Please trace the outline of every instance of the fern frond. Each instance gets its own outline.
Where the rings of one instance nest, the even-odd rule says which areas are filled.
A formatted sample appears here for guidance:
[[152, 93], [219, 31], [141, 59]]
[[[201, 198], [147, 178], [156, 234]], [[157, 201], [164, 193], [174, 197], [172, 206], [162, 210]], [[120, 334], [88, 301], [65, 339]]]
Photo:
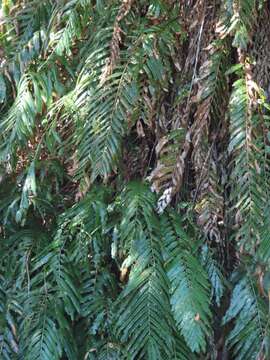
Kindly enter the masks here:
[[[68, 258], [72, 267], [72, 274], [81, 276], [79, 280], [76, 284], [72, 281], [79, 293], [78, 301], [80, 299], [79, 310], [76, 317], [80, 317], [79, 327], [75, 331], [80, 331], [82, 334], [75, 335], [82, 344], [80, 350], [79, 355], [90, 359], [95, 358], [102, 359], [107, 354], [113, 358], [122, 351], [121, 346], [117, 341], [112, 328], [114, 323], [114, 302], [119, 292], [116, 277], [112, 270], [113, 266], [113, 262], [106, 263], [110, 256], [111, 245], [110, 232], [111, 226], [108, 219], [107, 208], [110, 197], [110, 192], [108, 188], [99, 187], [92, 189], [88, 195], [80, 202], [67, 211], [61, 216], [58, 230], [55, 238], [63, 245], [66, 250], [62, 249], [62, 253], [68, 250]], [[68, 303], [67, 299], [63, 297], [63, 305], [67, 313], [71, 313], [67, 307]], [[63, 275], [59, 281], [62, 282]]]
[[30, 91], [29, 86], [30, 79], [28, 76], [24, 76], [21, 80], [18, 86], [18, 92], [17, 97], [13, 105], [9, 111], [7, 115], [1, 122], [1, 135], [5, 140], [1, 143], [2, 153], [3, 151], [2, 157], [7, 157], [13, 144], [15, 140], [24, 140], [28, 137], [32, 135], [33, 131], [34, 123], [34, 119], [36, 115], [36, 110], [32, 94]]
[[195, 352], [205, 351], [207, 339], [211, 334], [210, 288], [207, 274], [204, 270], [194, 254], [195, 249], [192, 245], [192, 241], [188, 237], [181, 227], [175, 215], [168, 219], [164, 219], [163, 229], [163, 233], [165, 244], [165, 249], [166, 269], [168, 277], [170, 281], [170, 290], [171, 294], [170, 301], [175, 321], [178, 328], [191, 350]]
[[239, 79], [234, 84], [234, 90], [231, 97], [230, 103], [231, 137], [229, 147], [230, 152], [234, 155], [232, 164], [233, 168], [231, 177], [233, 186], [231, 196], [234, 201], [234, 208], [236, 212], [236, 221], [240, 227], [238, 231], [238, 241], [251, 249], [257, 241], [266, 199], [265, 195], [263, 182], [264, 162], [264, 142], [260, 128], [260, 116], [250, 110], [251, 102], [250, 93], [258, 88], [251, 80], [248, 84], [245, 79]]
[[[135, 31], [127, 38], [118, 54], [119, 60], [113, 67], [113, 73], [110, 69], [111, 44], [110, 39], [112, 37], [113, 27], [102, 28], [94, 38], [92, 51], [81, 74], [77, 86], [75, 93], [75, 102], [85, 123], [75, 135], [78, 147], [79, 173], [91, 166], [92, 180], [100, 176], [105, 179], [116, 170], [121, 149], [122, 139], [134, 122], [133, 111], [136, 118], [140, 115], [134, 111], [141, 107], [139, 96], [142, 90], [144, 77], [148, 78], [149, 84], [158, 84], [162, 88], [168, 85], [170, 70], [165, 70], [160, 54], [151, 50], [151, 46], [156, 40], [165, 54], [169, 51], [164, 42], [173, 29], [166, 30], [165, 24], [151, 28], [147, 31]], [[100, 41], [104, 44], [101, 49]]]
[[35, 60], [37, 60], [42, 51], [43, 46], [46, 41], [47, 35], [47, 28], [53, 8], [53, 1], [47, 0], [40, 2], [36, 0], [26, 2], [28, 3], [23, 6], [19, 4], [10, 9], [7, 22], [10, 26], [9, 33], [7, 37], [7, 43], [5, 47], [7, 51], [6, 57], [6, 61], [4, 62], [4, 66], [12, 77], [12, 79], [8, 76], [9, 81], [14, 80], [17, 85], [21, 78], [25, 73], [30, 64]]
[[220, 307], [222, 297], [224, 294], [225, 289], [224, 278], [219, 265], [217, 261], [213, 258], [213, 255], [207, 245], [202, 246], [202, 259], [201, 257], [202, 264], [208, 275], [209, 280], [211, 284], [211, 296], [212, 300], [214, 300], [218, 307], [219, 305]]
[[175, 341], [175, 345], [172, 358], [174, 360], [195, 360], [196, 358], [196, 354], [192, 353], [190, 350], [190, 349], [183, 338], [179, 333], [178, 331], [175, 331], [174, 336]]
[[[136, 84], [132, 82], [130, 77], [125, 69], [119, 69], [119, 73], [115, 71], [113, 75], [114, 79], [109, 84], [107, 88], [105, 84], [96, 88], [96, 93], [91, 100], [91, 105], [88, 110], [88, 114], [90, 129], [85, 127], [79, 147], [79, 162], [89, 154], [91, 165], [93, 169], [92, 174], [92, 180], [99, 176], [107, 176], [111, 173], [120, 153], [121, 145], [121, 141], [124, 134], [127, 123], [125, 122], [128, 112], [134, 107], [138, 97], [138, 92]], [[92, 141], [89, 145], [89, 132]]]
[[124, 223], [129, 224], [129, 231], [128, 242], [130, 250], [130, 263], [132, 266], [128, 283], [121, 294], [119, 300], [120, 309], [118, 315], [117, 326], [120, 337], [123, 342], [127, 342], [127, 351], [131, 359], [136, 359], [147, 358], [152, 360], [163, 359], [171, 359], [174, 342], [170, 326], [171, 322], [169, 301], [168, 296], [168, 282], [163, 268], [162, 257], [159, 240], [157, 220], [154, 214], [155, 199], [151, 193], [145, 186], [136, 183], [129, 186], [126, 195], [126, 203], [124, 213], [127, 217], [124, 216]]
[[243, 360], [247, 358], [254, 360], [264, 356], [267, 350], [267, 343], [269, 335], [269, 324], [267, 318], [268, 310], [264, 302], [256, 293], [256, 287], [252, 280], [245, 277], [236, 284], [233, 290], [230, 306], [223, 320], [225, 325], [234, 319], [234, 326], [228, 336], [227, 341], [233, 352], [234, 359], [239, 360]]
[[44, 105], [49, 107], [52, 101], [54, 89], [61, 87], [58, 79], [55, 73], [55, 68], [51, 67], [50, 71], [44, 71], [37, 74], [32, 73], [24, 74], [20, 80], [18, 86], [16, 99], [6, 114], [2, 115], [2, 120], [0, 126], [1, 135], [2, 139], [2, 143], [0, 147], [2, 160], [9, 161], [18, 155], [14, 151], [14, 149], [27, 146], [27, 141], [33, 138], [34, 133], [40, 123], [38, 120], [38, 114], [41, 118], [43, 111], [43, 107]]
[[20, 352], [28, 360], [44, 358], [60, 359], [63, 353], [67, 355], [70, 360], [76, 357], [77, 348], [74, 342], [70, 323], [68, 319], [74, 320], [76, 315], [80, 312], [80, 297], [76, 282], [76, 274], [69, 261], [66, 256], [66, 250], [61, 242], [56, 238], [54, 241], [41, 249], [33, 257], [28, 265], [27, 291], [21, 300], [23, 309], [24, 318], [20, 325], [21, 335], [21, 347]]
[[[184, 1], [140, 0], [0, 0], [0, 360], [55, 360], [184, 360], [219, 358], [264, 360], [270, 358], [269, 301], [269, 260], [270, 252], [269, 221], [270, 87], [269, 4], [264, 0]], [[156, 196], [151, 190], [162, 192], [156, 209]], [[218, 23], [220, 11], [224, 11], [224, 23]], [[228, 278], [233, 266], [237, 277]], [[144, 181], [147, 177], [153, 183], [151, 189]], [[201, 228], [203, 236], [194, 224], [194, 219]], [[247, 260], [245, 270], [240, 266]]]
[[18, 319], [16, 319], [22, 315], [22, 310], [20, 306], [16, 297], [16, 293], [12, 288], [12, 284], [8, 284], [2, 274], [2, 269], [0, 265], [0, 355], [2, 359], [8, 360], [13, 358], [17, 355], [19, 351], [18, 334]]
[[58, 334], [58, 331], [55, 322], [48, 317], [44, 313], [44, 319], [41, 318], [42, 327], [37, 329], [32, 335], [29, 345], [30, 349], [28, 354], [25, 354], [25, 358], [30, 360], [39, 359], [51, 358], [52, 359], [61, 359], [62, 351]]
[[[46, 271], [47, 279], [43, 279], [53, 286], [51, 290], [54, 293], [60, 303], [63, 297], [64, 308], [67, 314], [73, 319], [74, 319], [76, 313], [80, 313], [80, 296], [78, 290], [78, 286], [76, 286], [76, 281], [75, 270], [73, 269], [67, 253], [63, 246], [61, 235], [61, 229], [56, 235], [52, 244], [45, 248], [34, 261], [33, 272]], [[34, 282], [38, 281], [42, 281], [38, 274], [33, 280]]]
[[65, 53], [69, 56], [72, 54], [71, 49], [74, 45], [75, 41], [80, 39], [83, 31], [91, 16], [92, 10], [91, 1], [87, 0], [82, 0], [76, 1], [70, 0], [62, 7], [58, 7], [54, 10], [55, 14], [51, 16], [51, 20], [59, 15], [59, 9], [61, 12], [61, 23], [65, 23], [64, 24], [59, 31], [56, 25], [52, 24], [52, 29], [50, 32], [50, 40], [47, 46], [47, 49], [50, 53], [47, 61], [51, 61], [55, 55], [59, 57], [63, 56]]
[[251, 39], [251, 35], [252, 29], [256, 21], [258, 6], [255, 0], [237, 0], [231, 1], [229, 0], [224, 2], [223, 6], [224, 8], [224, 13], [223, 18], [220, 25], [220, 32], [223, 38], [229, 34], [230, 34], [234, 37], [232, 44], [233, 46], [242, 50], [246, 50], [249, 43]]

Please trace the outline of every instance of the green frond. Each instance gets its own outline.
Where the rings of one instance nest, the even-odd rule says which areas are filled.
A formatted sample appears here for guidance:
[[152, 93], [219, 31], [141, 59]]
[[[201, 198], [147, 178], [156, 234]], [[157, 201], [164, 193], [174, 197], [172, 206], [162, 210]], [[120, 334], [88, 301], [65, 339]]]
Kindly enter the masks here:
[[[270, 240], [269, 199], [270, 119], [269, 112], [270, 50], [269, 3], [265, 0], [185, 1], [153, 0], [0, 0], [0, 360], [183, 360], [204, 359], [265, 360], [270, 358], [269, 271]], [[155, 193], [163, 193], [158, 201]]]
[[234, 320], [234, 326], [227, 338], [228, 345], [232, 350], [234, 360], [254, 359], [254, 360], [264, 356], [264, 355], [269, 356], [269, 347], [268, 343], [269, 335], [268, 310], [266, 305], [262, 299], [257, 295], [256, 286], [251, 279], [244, 277], [235, 286], [232, 293], [231, 302], [223, 321], [224, 325]]
[[120, 299], [121, 305], [117, 324], [121, 334], [121, 340], [127, 342], [127, 351], [130, 355], [131, 359], [139, 359], [143, 358], [154, 359], [170, 359], [172, 351], [173, 339], [170, 331], [168, 315], [169, 309], [169, 304], [166, 292], [167, 283], [163, 271], [158, 271], [161, 266], [161, 263], [154, 264], [154, 258], [152, 267], [142, 270], [140, 267], [140, 256], [136, 264], [137, 269], [131, 272], [129, 282]]
[[3, 140], [1, 145], [2, 155], [3, 158], [6, 158], [10, 152], [11, 147], [16, 140], [21, 141], [32, 135], [34, 126], [34, 120], [37, 112], [35, 106], [33, 97], [30, 91], [29, 84], [30, 80], [29, 76], [24, 76], [20, 81], [18, 88], [18, 93], [15, 101], [13, 105], [8, 112], [7, 116], [1, 121], [1, 136]]
[[149, 227], [147, 231], [152, 231], [152, 226], [148, 219], [153, 220], [153, 207], [154, 197], [152, 193], [147, 189], [146, 185], [135, 182], [128, 185], [124, 191], [122, 198], [121, 209], [122, 207], [123, 215], [122, 220], [120, 225], [121, 237], [121, 250], [127, 249], [128, 251], [134, 248], [134, 242], [138, 241], [143, 234], [145, 228]]
[[37, 329], [33, 334], [29, 344], [30, 349], [28, 354], [26, 354], [25, 358], [30, 360], [35, 359], [60, 359], [62, 354], [61, 343], [56, 326], [55, 322], [48, 317], [44, 313], [44, 317], [41, 321], [42, 327]]
[[[10, 73], [17, 84], [25, 73], [30, 64], [40, 56], [42, 49], [47, 37], [47, 28], [53, 8], [53, 2], [50, 0], [41, 1], [33, 0], [27, 2], [27, 6], [22, 6], [19, 4], [8, 10], [4, 18], [4, 20], [9, 28], [6, 38], [0, 40], [0, 41], [5, 42], [6, 55], [5, 53], [6, 60], [4, 63], [4, 67]], [[10, 77], [7, 78], [11, 81]]]
[[250, 108], [250, 100], [248, 92], [254, 90], [256, 84], [248, 83], [243, 79], [239, 79], [234, 84], [234, 90], [231, 96], [230, 105], [231, 138], [230, 139], [229, 150], [233, 156], [231, 181], [233, 185], [231, 193], [231, 200], [233, 198], [237, 224], [240, 228], [237, 235], [237, 241], [243, 244], [251, 249], [258, 240], [259, 229], [262, 222], [264, 207], [266, 203], [265, 195], [264, 182], [265, 163], [264, 158], [264, 144], [263, 135], [260, 129], [261, 116], [253, 112]]
[[165, 247], [166, 270], [170, 283], [170, 301], [174, 318], [177, 326], [191, 350], [195, 352], [206, 351], [207, 338], [211, 335], [210, 287], [207, 274], [194, 254], [196, 250], [195, 244], [192, 247], [192, 241], [183, 230], [179, 221], [175, 215], [168, 219], [164, 219], [163, 232]]
[[70, 325], [68, 319], [74, 319], [80, 311], [80, 296], [77, 288], [75, 271], [66, 256], [66, 252], [63, 248], [63, 244], [56, 239], [50, 245], [40, 232], [35, 240], [25, 255], [22, 271], [23, 271], [22, 286], [23, 295], [19, 300], [22, 308], [22, 312], [20, 322], [20, 354], [28, 360], [45, 358], [60, 359], [64, 352], [70, 360], [76, 356], [76, 346], [74, 342]]
[[27, 141], [34, 140], [33, 137], [35, 132], [40, 124], [40, 119], [42, 116], [44, 105], [49, 107], [52, 101], [54, 88], [59, 90], [60, 84], [55, 72], [55, 68], [51, 67], [49, 71], [40, 72], [39, 74], [30, 73], [23, 75], [18, 84], [16, 99], [8, 111], [2, 117], [0, 127], [2, 142], [0, 147], [1, 153], [1, 159], [5, 161], [11, 161], [13, 157], [19, 156], [14, 154], [14, 149], [28, 146]]
[[254, 0], [229, 0], [224, 2], [224, 17], [222, 20], [222, 31], [223, 36], [229, 34], [233, 36], [232, 45], [237, 48], [244, 50], [246, 50], [248, 45], [251, 40], [251, 32], [256, 20], [257, 13], [258, 9], [258, 3]]
[[18, 302], [15, 291], [12, 289], [11, 284], [7, 282], [3, 276], [2, 272], [2, 268], [0, 266], [0, 357], [3, 359], [8, 360], [14, 357], [18, 354], [19, 349], [18, 344], [18, 327], [17, 316], [22, 316], [22, 310]]
[[[89, 156], [90, 164], [93, 169], [92, 174], [92, 180], [99, 176], [108, 176], [112, 171], [117, 162], [118, 157], [120, 153], [122, 139], [127, 125], [126, 118], [135, 105], [138, 97], [138, 92], [136, 84], [131, 79], [126, 69], [119, 69], [119, 71], [115, 71], [108, 85], [104, 84], [96, 87], [95, 92], [89, 101], [91, 101], [87, 113], [88, 122], [83, 130], [82, 138], [80, 139], [79, 150], [79, 161]], [[89, 133], [92, 140], [89, 144]]]
[[179, 333], [177, 330], [176, 330], [174, 334], [173, 334], [175, 342], [172, 359], [175, 360], [195, 360], [196, 358], [196, 354], [192, 353], [190, 350], [190, 349], [183, 338]]
[[202, 254], [201, 261], [204, 268], [208, 275], [209, 280], [211, 284], [211, 299], [218, 305], [216, 306], [220, 306], [222, 297], [224, 294], [225, 289], [224, 278], [219, 265], [217, 261], [215, 260], [211, 251], [207, 245], [202, 246]]
[[170, 314], [170, 310], [168, 294], [168, 281], [163, 267], [163, 263], [160, 245], [160, 239], [157, 220], [154, 212], [155, 206], [155, 199], [148, 188], [142, 185], [134, 183], [127, 188], [126, 199], [128, 202], [123, 210], [127, 217], [123, 220], [129, 227], [128, 238], [130, 250], [130, 260], [131, 270], [128, 283], [121, 294], [119, 300], [119, 311], [117, 321], [117, 326], [121, 341], [127, 342], [127, 351], [131, 359], [171, 359], [173, 349], [174, 341], [171, 329], [172, 320]]
[[[76, 283], [75, 271], [63, 246], [63, 240], [60, 235], [61, 233], [61, 229], [59, 234], [58, 232], [53, 242], [47, 247], [33, 261], [33, 274], [37, 273], [32, 280], [37, 285], [42, 281], [46, 287], [46, 281], [51, 286], [51, 290], [54, 294], [56, 298], [60, 303], [63, 302], [64, 308], [67, 314], [74, 320], [76, 313], [80, 313], [80, 296], [78, 290], [78, 286]], [[42, 276], [42, 271], [46, 272], [46, 277]]]
[[[143, 86], [144, 76], [148, 78], [149, 86], [157, 85], [166, 90], [170, 76], [170, 69], [165, 71], [161, 55], [169, 53], [169, 48], [166, 44], [166, 40], [172, 39], [172, 24], [166, 28], [164, 23], [144, 31], [138, 30], [124, 41], [125, 48], [118, 53], [119, 59], [112, 70], [110, 61], [110, 50], [113, 27], [102, 28], [93, 39], [92, 51], [86, 62], [86, 66], [82, 71], [74, 93], [76, 106], [83, 120], [83, 125], [75, 135], [78, 146], [79, 174], [84, 169], [90, 166], [93, 180], [99, 176], [106, 178], [116, 170], [121, 152], [123, 138], [139, 115], [134, 120], [133, 113], [137, 115], [135, 110], [144, 106], [140, 99]], [[157, 50], [154, 54], [152, 45], [157, 42]], [[105, 45], [100, 47], [100, 41]]]
[[92, 5], [90, 0], [80, 0], [78, 1], [70, 0], [62, 7], [56, 7], [54, 11], [53, 19], [58, 16], [58, 12], [61, 11], [61, 23], [65, 23], [64, 24], [59, 31], [55, 25], [56, 24], [52, 24], [52, 30], [50, 34], [50, 40], [47, 46], [47, 49], [50, 53], [49, 57], [47, 61], [51, 61], [52, 57], [55, 55], [59, 57], [63, 56], [65, 53], [69, 56], [72, 55], [71, 49], [75, 41], [81, 39], [83, 31], [89, 20], [92, 14]]
[[[68, 258], [72, 267], [72, 274], [81, 276], [77, 279], [76, 288], [79, 292], [79, 305], [76, 301], [77, 317], [81, 317], [81, 324], [76, 331], [75, 336], [82, 345], [79, 351], [80, 356], [87, 356], [86, 358], [102, 359], [107, 354], [113, 358], [121, 351], [121, 344], [118, 343], [116, 337], [113, 333], [114, 315], [113, 310], [114, 306], [114, 302], [118, 295], [119, 291], [116, 277], [112, 272], [112, 268], [113, 264], [107, 264], [106, 262], [110, 255], [111, 247], [111, 240], [109, 236], [112, 226], [109, 222], [107, 210], [108, 204], [111, 196], [109, 188], [98, 187], [92, 189], [84, 199], [63, 214], [59, 220], [59, 227], [55, 239], [59, 241], [68, 251]], [[66, 277], [66, 271], [60, 279], [60, 287], [62, 282]], [[65, 308], [66, 313], [71, 314], [72, 308]], [[68, 304], [66, 296], [63, 300], [63, 304]], [[68, 288], [65, 292], [67, 297]], [[75, 299], [76, 295], [75, 292], [73, 298]], [[65, 250], [62, 248], [61, 253]]]

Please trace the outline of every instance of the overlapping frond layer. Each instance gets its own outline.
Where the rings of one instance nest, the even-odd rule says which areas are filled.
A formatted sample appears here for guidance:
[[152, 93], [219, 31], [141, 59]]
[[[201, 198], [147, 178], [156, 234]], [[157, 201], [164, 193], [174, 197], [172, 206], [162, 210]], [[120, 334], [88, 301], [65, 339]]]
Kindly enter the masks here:
[[0, 0], [0, 359], [55, 360], [138, 360], [248, 359], [263, 360], [269, 359], [270, 222], [269, 217], [270, 161], [270, 50], [269, 3], [263, 0], [192, 0], [184, 1], [162, 0], [56, 0]]
[[[144, 30], [139, 29], [141, 25], [135, 18], [136, 14], [129, 15], [137, 28], [131, 30], [130, 36], [123, 39], [119, 36], [130, 27], [130, 19], [117, 15], [117, 23], [112, 24], [111, 28], [101, 29], [100, 33], [93, 39], [94, 47], [83, 71], [81, 78], [83, 82], [82, 91], [87, 90], [88, 97], [81, 97], [80, 83], [78, 86], [79, 91], [75, 94], [77, 105], [80, 109], [84, 124], [78, 131], [77, 135], [78, 149], [79, 174], [90, 165], [92, 172], [92, 181], [99, 176], [106, 179], [117, 171], [124, 137], [142, 116], [146, 123], [143, 105], [140, 96], [146, 83], [162, 88], [167, 86], [170, 74], [170, 64], [166, 58], [169, 54], [169, 48], [165, 41], [172, 39], [174, 30], [173, 25], [178, 26], [176, 21], [172, 24], [166, 23]], [[107, 42], [104, 47], [100, 48], [100, 38]], [[124, 30], [120, 28], [122, 18], [126, 19], [126, 24], [123, 24]], [[116, 46], [116, 40], [115, 36], [116, 28], [119, 35]], [[118, 45], [122, 41], [122, 48]]]

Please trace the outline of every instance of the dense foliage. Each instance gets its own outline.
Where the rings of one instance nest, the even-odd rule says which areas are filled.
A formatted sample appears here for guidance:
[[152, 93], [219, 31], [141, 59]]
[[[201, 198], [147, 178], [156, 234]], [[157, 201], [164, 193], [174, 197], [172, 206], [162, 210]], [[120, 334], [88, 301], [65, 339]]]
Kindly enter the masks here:
[[140, 360], [182, 360], [203, 359], [270, 360], [270, 235], [269, 204], [270, 180], [270, 3], [262, 0], [1, 0], [0, 5], [0, 343], [0, 359], [49, 360]]

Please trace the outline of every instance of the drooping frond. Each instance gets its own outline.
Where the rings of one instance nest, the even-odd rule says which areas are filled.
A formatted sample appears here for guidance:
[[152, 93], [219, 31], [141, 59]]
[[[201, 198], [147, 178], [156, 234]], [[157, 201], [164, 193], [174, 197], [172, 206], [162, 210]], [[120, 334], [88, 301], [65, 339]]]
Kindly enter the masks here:
[[69, 316], [73, 321], [76, 314], [80, 313], [80, 299], [76, 284], [75, 273], [71, 268], [70, 263], [66, 256], [63, 246], [56, 238], [53, 243], [49, 245], [37, 256], [32, 261], [31, 268], [29, 271], [29, 291], [24, 300], [24, 318], [22, 325], [24, 329], [22, 343], [22, 352], [27, 359], [38, 359], [48, 356], [59, 360], [64, 352], [71, 360], [76, 354], [76, 348], [73, 343], [71, 329], [67, 319]]
[[230, 104], [231, 132], [231, 136], [229, 148], [233, 156], [232, 186], [231, 198], [234, 199], [234, 206], [236, 214], [236, 222], [240, 227], [237, 237], [239, 242], [249, 247], [253, 247], [258, 240], [258, 233], [262, 220], [262, 216], [265, 203], [265, 197], [262, 173], [265, 171], [264, 166], [264, 146], [263, 135], [260, 131], [260, 116], [252, 111], [252, 106], [250, 96], [252, 92], [258, 93], [258, 88], [255, 83], [248, 79], [239, 79], [234, 84], [234, 90], [231, 97]]
[[205, 61], [200, 68], [200, 79], [199, 88], [197, 96], [198, 105], [195, 115], [194, 127], [192, 140], [194, 148], [192, 155], [196, 176], [196, 192], [194, 196], [194, 200], [196, 204], [195, 208], [198, 215], [198, 223], [202, 228], [207, 239], [214, 244], [223, 247], [224, 230], [220, 224], [224, 225], [224, 198], [223, 189], [225, 181], [224, 176], [224, 164], [226, 161], [226, 153], [223, 151], [221, 143], [226, 143], [226, 133], [227, 121], [224, 109], [226, 109], [228, 100], [228, 91], [227, 80], [224, 73], [227, 63], [228, 50], [225, 42], [219, 39], [210, 45], [210, 59]]
[[224, 37], [229, 34], [233, 36], [232, 46], [233, 46], [242, 50], [246, 50], [249, 42], [251, 41], [251, 34], [253, 27], [255, 23], [258, 12], [258, 6], [255, 0], [235, 0], [231, 1], [225, 1], [223, 5], [224, 9], [224, 17], [220, 25], [219, 30], [223, 38]]
[[123, 222], [129, 226], [124, 242], [128, 242], [131, 249], [129, 263], [131, 267], [128, 283], [125, 287], [120, 297], [119, 310], [117, 325], [120, 335], [122, 341], [127, 342], [127, 350], [131, 359], [168, 359], [172, 358], [172, 354], [174, 341], [171, 329], [172, 320], [170, 316], [170, 309], [168, 295], [168, 281], [163, 266], [162, 257], [159, 240], [157, 219], [155, 217], [155, 199], [146, 187], [136, 183], [129, 186], [125, 195], [126, 200], [124, 210], [124, 215]]
[[270, 50], [269, 3], [264, 0], [193, 0], [183, 1], [161, 0], [56, 0], [0, 0], [0, 359], [9, 360], [104, 360], [189, 360], [198, 359], [265, 360], [269, 358], [269, 288], [270, 222], [269, 218], [270, 174]]
[[16, 98], [13, 104], [5, 115], [1, 121], [0, 127], [2, 143], [0, 148], [2, 161], [11, 161], [10, 157], [11, 153], [15, 158], [14, 149], [27, 148], [27, 145], [32, 151], [33, 145], [29, 147], [31, 142], [37, 142], [39, 137], [38, 132], [41, 126], [41, 120], [45, 106], [49, 107], [53, 99], [53, 91], [60, 86], [59, 80], [55, 72], [55, 68], [53, 67], [48, 71], [41, 72], [37, 74], [29, 73], [22, 76], [18, 85]]
[[61, 242], [65, 244], [69, 251], [69, 257], [73, 266], [73, 273], [80, 275], [79, 284], [78, 284], [80, 304], [78, 304], [79, 308], [79, 314], [81, 321], [75, 331], [78, 338], [82, 345], [78, 350], [79, 356], [84, 356], [89, 359], [103, 359], [106, 355], [115, 359], [124, 350], [113, 332], [114, 319], [115, 313], [113, 312], [114, 302], [119, 292], [116, 275], [112, 273], [113, 264], [106, 264], [111, 255], [111, 246], [110, 231], [113, 226], [109, 221], [107, 210], [108, 203], [111, 196], [109, 189], [100, 187], [91, 191], [86, 198], [74, 206], [61, 218], [59, 230], [57, 236]]
[[202, 246], [202, 256], [201, 258], [202, 264], [208, 275], [210, 283], [211, 283], [211, 296], [212, 300], [214, 300], [218, 307], [219, 305], [220, 307], [222, 297], [224, 294], [225, 290], [224, 277], [219, 266], [218, 262], [214, 259], [213, 255], [207, 245]]
[[[51, 61], [56, 54], [56, 57], [60, 57], [67, 53], [68, 56], [72, 55], [71, 49], [74, 45], [74, 42], [79, 40], [82, 36], [86, 25], [89, 21], [92, 11], [91, 0], [82, 0], [76, 1], [70, 0], [62, 7], [57, 7], [54, 9], [54, 13], [52, 17], [51, 22], [58, 22], [55, 20], [61, 18], [60, 22], [64, 22], [64, 26], [58, 30], [53, 27], [56, 31], [50, 34], [50, 40], [47, 45], [47, 49], [50, 53], [49, 57], [46, 61]], [[59, 16], [59, 10], [61, 15]], [[51, 24], [52, 27], [55, 24]]]
[[[145, 31], [132, 31], [130, 36], [122, 40], [124, 49], [118, 48], [117, 60], [113, 60], [114, 65], [111, 69], [112, 47], [117, 46], [112, 44], [114, 37], [115, 26], [121, 26], [117, 23], [102, 29], [94, 36], [90, 57], [86, 60], [86, 65], [82, 71], [75, 94], [75, 101], [84, 120], [84, 124], [76, 135], [78, 146], [79, 173], [89, 165], [92, 169], [92, 180], [99, 176], [106, 178], [116, 170], [121, 150], [121, 146], [124, 135], [128, 132], [140, 115], [140, 109], [144, 112], [140, 99], [143, 87], [145, 81], [165, 87], [169, 77], [170, 71], [165, 69], [161, 57], [162, 51], [167, 57], [169, 49], [166, 45], [166, 40], [172, 36], [172, 24], [162, 23]], [[156, 51], [154, 54], [151, 45], [156, 42]], [[103, 48], [99, 47], [100, 41], [104, 42]], [[125, 30], [129, 23], [123, 25]], [[135, 13], [129, 16], [134, 19]], [[140, 23], [134, 23], [139, 27]], [[87, 88], [87, 95], [84, 94]], [[119, 30], [119, 34], [124, 31]]]
[[237, 360], [252, 359], [259, 359], [269, 355], [268, 336], [269, 338], [269, 324], [267, 320], [267, 314], [268, 310], [266, 305], [262, 299], [257, 295], [256, 286], [252, 281], [246, 278], [242, 278], [235, 286], [233, 290], [230, 306], [222, 322], [226, 324], [234, 319], [234, 326], [227, 339], [228, 344], [233, 352], [233, 358]]
[[195, 256], [196, 247], [196, 243], [192, 244], [191, 240], [180, 226], [178, 221], [176, 215], [172, 215], [170, 219], [165, 219], [163, 227], [164, 231], [166, 270], [170, 283], [170, 289], [171, 295], [170, 302], [177, 327], [185, 339], [191, 350], [197, 352], [206, 350], [206, 339], [211, 333], [210, 289], [207, 273], [205, 272], [200, 263]]
[[7, 282], [3, 276], [1, 268], [0, 273], [1, 273], [0, 278], [0, 356], [4, 359], [10, 359], [17, 354], [19, 350], [18, 345], [18, 325], [16, 319], [17, 315], [22, 316], [22, 311], [16, 298], [16, 293], [12, 290]]
[[52, 13], [54, 8], [54, 3], [50, 0], [45, 0], [41, 2], [36, 0], [27, 1], [27, 7], [20, 3], [12, 7], [11, 2], [6, 2], [6, 7], [3, 3], [3, 13], [2, 25], [6, 31], [0, 41], [5, 47], [2, 64], [3, 72], [7, 81], [11, 83], [11, 85], [14, 80], [17, 85], [22, 77], [26, 72], [29, 67], [42, 53], [43, 48], [47, 38], [47, 31]]

